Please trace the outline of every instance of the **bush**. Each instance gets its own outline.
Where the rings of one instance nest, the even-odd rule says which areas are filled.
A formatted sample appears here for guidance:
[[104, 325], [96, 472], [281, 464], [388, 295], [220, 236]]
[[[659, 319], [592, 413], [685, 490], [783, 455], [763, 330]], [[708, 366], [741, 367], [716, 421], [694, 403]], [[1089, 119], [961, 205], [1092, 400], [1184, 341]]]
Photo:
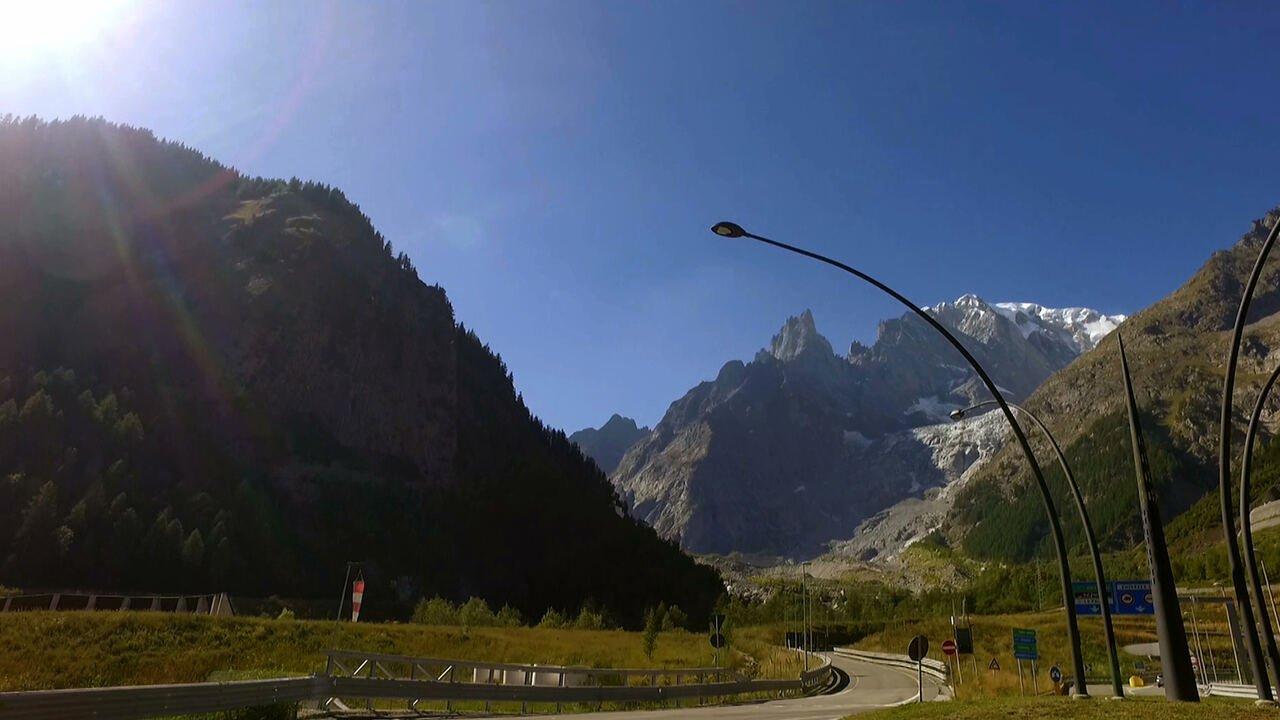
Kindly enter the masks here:
[[560, 629], [566, 627], [568, 620], [566, 616], [553, 608], [546, 611], [538, 624], [539, 628]]
[[676, 629], [689, 629], [689, 619], [686, 613], [677, 606], [673, 605], [668, 611], [667, 616], [667, 620], [664, 626], [663, 630]]
[[291, 621], [296, 619], [295, 613], [292, 609], [285, 607], [287, 608], [282, 609], [276, 619], [283, 621]]
[[580, 611], [572, 626], [577, 629], [597, 630], [605, 628], [605, 621], [602, 613], [593, 611], [585, 607]]
[[431, 625], [457, 625], [459, 621], [459, 609], [447, 600], [439, 597], [434, 597], [430, 599], [422, 599], [415, 607], [412, 618], [415, 623]]
[[459, 609], [458, 614], [460, 620], [463, 625], [469, 627], [491, 626], [496, 624], [496, 617], [486, 602], [481, 598], [473, 596]]
[[519, 611], [508, 605], [503, 605], [496, 616], [496, 625], [504, 627], [521, 627], [524, 623], [523, 618]]
[[647, 659], [652, 660], [653, 654], [656, 648], [656, 643], [667, 615], [664, 607], [660, 606], [656, 608], [649, 608], [645, 614], [645, 626], [642, 641], [643, 651]]

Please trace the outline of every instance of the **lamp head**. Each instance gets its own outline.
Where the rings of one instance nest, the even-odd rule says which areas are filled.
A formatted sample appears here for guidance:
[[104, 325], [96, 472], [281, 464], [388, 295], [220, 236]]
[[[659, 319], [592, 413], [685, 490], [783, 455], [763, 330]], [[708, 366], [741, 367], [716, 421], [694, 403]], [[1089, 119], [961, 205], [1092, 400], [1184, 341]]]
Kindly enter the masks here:
[[711, 230], [716, 234], [723, 237], [734, 238], [738, 238], [746, 235], [746, 231], [740, 226], [734, 223], [725, 221], [721, 221], [712, 226]]
[[965, 417], [965, 410], [957, 409], [950, 412], [949, 415], [952, 420], [959, 421]]

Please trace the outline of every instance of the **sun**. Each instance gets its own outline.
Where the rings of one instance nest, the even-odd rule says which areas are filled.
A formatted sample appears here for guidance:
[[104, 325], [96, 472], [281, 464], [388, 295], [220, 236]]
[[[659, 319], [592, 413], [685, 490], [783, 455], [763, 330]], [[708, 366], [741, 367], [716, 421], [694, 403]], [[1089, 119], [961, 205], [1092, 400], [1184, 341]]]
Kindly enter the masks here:
[[76, 49], [112, 29], [122, 18], [129, 0], [0, 0], [0, 54], [15, 60], [27, 55], [51, 53], [59, 54]]

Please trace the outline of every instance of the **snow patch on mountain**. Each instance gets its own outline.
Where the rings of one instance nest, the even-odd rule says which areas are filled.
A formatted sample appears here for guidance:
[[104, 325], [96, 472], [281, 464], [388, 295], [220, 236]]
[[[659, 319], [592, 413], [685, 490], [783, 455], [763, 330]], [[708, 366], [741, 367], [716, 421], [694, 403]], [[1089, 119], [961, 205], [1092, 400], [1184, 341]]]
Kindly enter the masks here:
[[936, 397], [921, 397], [913, 405], [908, 408], [907, 414], [920, 413], [932, 420], [943, 422], [949, 421], [949, 413], [962, 407], [958, 404], [944, 401]]
[[993, 411], [961, 421], [919, 427], [902, 433], [906, 442], [890, 443], [899, 455], [905, 451], [904, 445], [929, 454], [931, 464], [940, 471], [939, 483], [922, 486], [913, 475], [908, 496], [860, 523], [852, 538], [830, 544], [831, 554], [864, 561], [892, 560], [904, 549], [940, 528], [958, 493], [999, 448], [1008, 434], [1008, 425], [1002, 413]]
[[1106, 315], [1092, 309], [1079, 307], [1059, 308], [1048, 308], [1035, 303], [1023, 302], [1000, 302], [990, 305], [995, 311], [1012, 322], [1026, 338], [1038, 332], [1064, 339], [1080, 354], [1092, 350], [1106, 335], [1115, 330], [1127, 317], [1123, 315]]

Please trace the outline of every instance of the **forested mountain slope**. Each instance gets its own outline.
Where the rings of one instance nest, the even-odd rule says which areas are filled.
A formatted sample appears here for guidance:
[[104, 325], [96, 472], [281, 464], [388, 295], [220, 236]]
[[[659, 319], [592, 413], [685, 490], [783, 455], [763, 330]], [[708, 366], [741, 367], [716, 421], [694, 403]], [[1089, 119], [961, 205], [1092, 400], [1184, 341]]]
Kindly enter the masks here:
[[[1231, 329], [1244, 284], [1266, 232], [1280, 216], [1274, 209], [1229, 249], [1217, 252], [1182, 288], [1127, 320], [1119, 329], [1125, 340], [1155, 477], [1167, 522], [1216, 488], [1217, 429], [1223, 372]], [[1066, 450], [1086, 496], [1095, 527], [1110, 548], [1128, 547], [1140, 539], [1131, 451], [1123, 405], [1117, 345], [1113, 336], [1048, 379], [1025, 403], [1042, 417]], [[1047, 522], [1018, 449], [1007, 444], [958, 495], [946, 532], [973, 556], [1018, 559], [1046, 551]], [[1243, 345], [1235, 398], [1236, 468], [1247, 418], [1266, 375], [1280, 362], [1280, 258], [1272, 258], [1259, 283]], [[1077, 523], [1046, 444], [1031, 432], [1043, 464], [1057, 490], [1072, 542], [1081, 542]], [[1272, 396], [1264, 418], [1270, 436], [1280, 398]]]
[[550, 606], [572, 611], [590, 598], [634, 622], [646, 606], [664, 599], [696, 614], [706, 611], [722, 588], [717, 577], [623, 512], [608, 480], [562, 433], [544, 427], [523, 404], [507, 368], [475, 335], [456, 323], [444, 289], [422, 283], [413, 267], [338, 190], [309, 182], [253, 179], [146, 131], [85, 119], [56, 122], [7, 118], [0, 122], [0, 429], [0, 583], [22, 587], [78, 587], [140, 591], [221, 590], [258, 595], [336, 595], [348, 560], [366, 561], [370, 611], [397, 613], [421, 595], [478, 596], [536, 614]]

